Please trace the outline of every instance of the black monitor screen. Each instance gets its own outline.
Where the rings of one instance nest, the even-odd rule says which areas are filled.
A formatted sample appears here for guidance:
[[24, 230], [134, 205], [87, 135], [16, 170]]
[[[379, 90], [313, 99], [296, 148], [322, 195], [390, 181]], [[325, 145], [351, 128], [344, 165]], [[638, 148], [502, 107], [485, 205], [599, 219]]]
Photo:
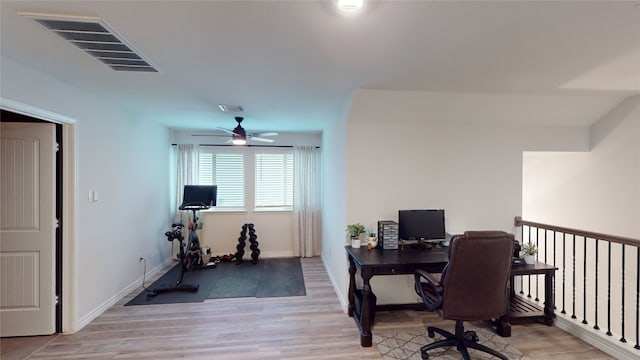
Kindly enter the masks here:
[[399, 210], [399, 217], [398, 221], [399, 231], [399, 238], [402, 240], [430, 240], [445, 239], [445, 229], [444, 210], [440, 209], [438, 210]]
[[182, 207], [187, 206], [216, 206], [217, 192], [217, 185], [185, 185], [184, 187]]

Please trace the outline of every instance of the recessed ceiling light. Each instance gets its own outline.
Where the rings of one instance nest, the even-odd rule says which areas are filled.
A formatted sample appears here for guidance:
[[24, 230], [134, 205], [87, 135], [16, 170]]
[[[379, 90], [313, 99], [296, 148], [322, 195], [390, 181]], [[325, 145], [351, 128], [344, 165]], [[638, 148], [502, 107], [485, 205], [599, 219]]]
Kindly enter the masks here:
[[363, 0], [338, 0], [338, 7], [343, 10], [355, 10], [361, 8], [363, 4]]
[[243, 107], [240, 105], [228, 105], [222, 104], [217, 107], [223, 112], [240, 112], [244, 111]]

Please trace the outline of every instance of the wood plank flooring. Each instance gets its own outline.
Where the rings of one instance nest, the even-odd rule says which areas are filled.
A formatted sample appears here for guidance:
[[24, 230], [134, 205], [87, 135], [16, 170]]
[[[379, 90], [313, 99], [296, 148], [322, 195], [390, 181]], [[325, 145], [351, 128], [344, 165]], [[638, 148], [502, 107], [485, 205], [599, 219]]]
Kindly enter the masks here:
[[[213, 299], [200, 303], [135, 306], [122, 306], [142, 290], [136, 290], [97, 318], [76, 334], [28, 338], [5, 338], [0, 340], [0, 358], [4, 360], [25, 359], [43, 360], [48, 359], [230, 359], [238, 360], [265, 359], [381, 359], [375, 347], [360, 348], [358, 331], [354, 321], [343, 312], [320, 258], [302, 259], [307, 295], [298, 297]], [[513, 325], [513, 335], [508, 341], [532, 359], [563, 359], [600, 360], [613, 358], [556, 328], [535, 324]], [[436, 315], [428, 312], [405, 311], [377, 312], [373, 331], [387, 329], [401, 330], [432, 325], [453, 329], [453, 322], [443, 321]]]

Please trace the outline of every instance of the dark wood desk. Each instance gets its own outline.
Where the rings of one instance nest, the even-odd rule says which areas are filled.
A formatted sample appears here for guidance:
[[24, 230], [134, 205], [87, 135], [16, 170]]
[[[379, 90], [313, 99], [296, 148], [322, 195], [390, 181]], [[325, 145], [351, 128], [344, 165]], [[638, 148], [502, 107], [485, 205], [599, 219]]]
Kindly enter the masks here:
[[[376, 307], [373, 303], [375, 298], [371, 290], [370, 279], [377, 275], [389, 275], [412, 274], [419, 268], [432, 272], [441, 272], [448, 261], [448, 255], [447, 248], [424, 250], [407, 247], [402, 250], [383, 250], [379, 248], [369, 250], [365, 247], [358, 248], [346, 247], [349, 263], [349, 272], [350, 276], [348, 296], [348, 315], [354, 319], [359, 329], [361, 346], [366, 347], [372, 346], [372, 337], [371, 328]], [[357, 269], [360, 273], [363, 283], [361, 289], [356, 289], [355, 276]], [[377, 309], [382, 310], [378, 305]]]
[[[548, 325], [552, 325], [555, 317], [554, 308], [555, 308], [554, 299], [554, 278], [557, 267], [539, 262], [531, 265], [524, 264], [512, 265], [511, 276], [511, 289], [510, 310], [509, 314], [510, 318], [510, 323], [520, 319], [535, 320], [541, 320]], [[516, 276], [527, 276], [530, 275], [543, 275], [544, 279], [545, 297], [543, 307], [539, 306], [521, 296], [516, 294], [513, 286]]]
[[[361, 346], [366, 347], [372, 346], [372, 328], [375, 310], [398, 309], [423, 309], [423, 304], [405, 304], [381, 306], [375, 306], [376, 299], [371, 288], [370, 281], [373, 276], [380, 275], [389, 275], [412, 274], [419, 268], [436, 273], [441, 272], [448, 261], [448, 248], [435, 248], [428, 250], [424, 250], [408, 247], [403, 250], [384, 250], [377, 248], [369, 251], [366, 247], [356, 248], [345, 246], [348, 256], [349, 266], [348, 315], [354, 319], [359, 329]], [[552, 324], [554, 316], [553, 278], [556, 268], [542, 263], [537, 263], [533, 265], [512, 265], [511, 281], [512, 285], [515, 276], [541, 274], [545, 275], [545, 307], [540, 311], [530, 312], [523, 314], [522, 307], [513, 305], [513, 301], [523, 301], [511, 290], [511, 311], [494, 322], [499, 335], [507, 337], [511, 335], [511, 319], [525, 316], [544, 319], [545, 323]], [[356, 288], [356, 274], [359, 270], [363, 283], [360, 289]]]

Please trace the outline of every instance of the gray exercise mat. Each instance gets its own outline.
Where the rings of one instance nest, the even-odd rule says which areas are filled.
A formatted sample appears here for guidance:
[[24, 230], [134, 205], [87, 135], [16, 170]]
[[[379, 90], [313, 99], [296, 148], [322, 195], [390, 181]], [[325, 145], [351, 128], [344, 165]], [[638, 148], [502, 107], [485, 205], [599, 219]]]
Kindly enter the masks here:
[[[269, 258], [260, 260], [255, 264], [250, 260], [245, 260], [238, 264], [234, 262], [223, 262], [218, 264], [216, 268], [203, 269], [186, 272], [183, 280], [183, 284], [199, 284], [198, 292], [176, 292], [160, 293], [155, 296], [149, 297], [147, 292], [143, 291], [124, 306], [195, 302], [201, 302], [207, 299], [223, 298], [305, 296], [306, 292], [300, 258]], [[147, 288], [154, 289], [160, 286], [175, 284], [178, 278], [180, 267], [176, 265]]]
[[272, 297], [295, 296], [304, 296], [306, 293], [303, 275], [299, 258], [282, 258], [278, 259], [267, 259], [274, 260], [265, 262], [262, 276], [257, 289], [256, 297]]

